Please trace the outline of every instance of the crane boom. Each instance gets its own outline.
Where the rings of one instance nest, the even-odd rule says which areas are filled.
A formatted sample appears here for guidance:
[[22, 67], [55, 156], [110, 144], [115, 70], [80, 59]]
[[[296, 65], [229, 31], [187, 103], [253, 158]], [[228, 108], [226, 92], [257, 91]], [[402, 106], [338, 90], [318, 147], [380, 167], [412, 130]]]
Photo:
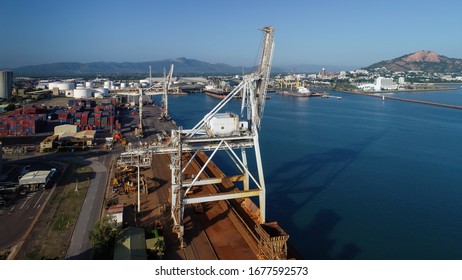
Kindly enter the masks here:
[[257, 85], [255, 90], [257, 99], [256, 102], [257, 103], [255, 124], [259, 129], [263, 115], [266, 98], [268, 80], [270, 76], [270, 72], [271, 68], [274, 45], [274, 27], [265, 27], [261, 29], [265, 35], [263, 39], [263, 47], [261, 55], [260, 62], [258, 70], [258, 74], [261, 78], [257, 81]]

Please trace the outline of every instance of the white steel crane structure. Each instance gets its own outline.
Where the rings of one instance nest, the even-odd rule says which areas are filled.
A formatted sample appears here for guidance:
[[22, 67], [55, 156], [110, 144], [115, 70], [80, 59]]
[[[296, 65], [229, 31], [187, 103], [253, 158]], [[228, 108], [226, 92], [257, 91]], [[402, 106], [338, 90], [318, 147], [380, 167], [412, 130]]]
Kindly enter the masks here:
[[[174, 65], [175, 64], [171, 64], [170, 66], [170, 70], [168, 76], [165, 75], [165, 68], [164, 70], [164, 74], [163, 91], [161, 92], [149, 92], [155, 87], [151, 86], [147, 89], [139, 88], [138, 94], [131, 94], [134, 95], [138, 95], [139, 97], [139, 116], [140, 118], [139, 129], [142, 129], [142, 119], [143, 95], [161, 95], [162, 93], [162, 108], [160, 120], [169, 120], [170, 118], [168, 114], [168, 91], [170, 90], [170, 86], [173, 73]], [[149, 67], [150, 71], [151, 72], [151, 67]], [[151, 83], [151, 78], [150, 81]], [[150, 74], [151, 77], [151, 73]]]
[[175, 64], [171, 64], [170, 67], [169, 73], [166, 77], [166, 72], [164, 68], [164, 83], [163, 87], [164, 91], [162, 97], [162, 110], [160, 118], [160, 120], [168, 121], [170, 118], [168, 114], [168, 92], [170, 89], [170, 85], [173, 73], [174, 65]]
[[[172, 178], [171, 195], [171, 214], [174, 224], [174, 230], [177, 234], [182, 246], [186, 246], [183, 241], [184, 229], [183, 223], [185, 206], [191, 204], [241, 198], [258, 197], [259, 207], [259, 221], [262, 225], [266, 221], [265, 184], [259, 142], [259, 133], [265, 105], [267, 85], [270, 74], [274, 44], [274, 27], [265, 27], [261, 29], [264, 33], [259, 65], [255, 71], [243, 77], [242, 82], [236, 87], [214, 108], [207, 114], [191, 129], [186, 130], [181, 128], [172, 130], [170, 141], [166, 144], [146, 145], [126, 150], [119, 158], [119, 164], [136, 165], [140, 162], [149, 162], [147, 158], [154, 154], [170, 153], [172, 157], [171, 162], [171, 174]], [[218, 184], [223, 182], [224, 178], [203, 178], [202, 174], [218, 150], [225, 150], [242, 174], [233, 177], [233, 181], [242, 181], [242, 189], [207, 195], [191, 195], [193, 188], [204, 185]], [[185, 171], [200, 151], [211, 151], [210, 156], [198, 172], [190, 179], [185, 178]], [[242, 100], [240, 114], [228, 113], [219, 113], [224, 106], [238, 94], [242, 95]], [[256, 167], [258, 175], [254, 176], [249, 170], [246, 152], [247, 148], [254, 148]], [[192, 157], [183, 167], [182, 155], [186, 153], [192, 153]], [[241, 158], [236, 154], [235, 150], [241, 150]]]

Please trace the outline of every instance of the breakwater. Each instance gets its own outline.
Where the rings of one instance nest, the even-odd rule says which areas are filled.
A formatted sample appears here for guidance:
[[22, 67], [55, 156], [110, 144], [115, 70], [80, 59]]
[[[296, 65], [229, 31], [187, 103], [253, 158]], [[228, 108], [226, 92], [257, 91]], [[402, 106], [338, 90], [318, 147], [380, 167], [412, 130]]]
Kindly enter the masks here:
[[373, 93], [375, 94], [361, 93], [357, 92], [345, 91], [345, 93], [354, 94], [363, 96], [367, 96], [371, 97], [380, 98], [384, 100], [386, 99], [400, 101], [428, 105], [442, 107], [462, 110], [462, 106], [449, 104], [448, 104], [426, 101], [404, 98], [389, 96], [381, 94]]

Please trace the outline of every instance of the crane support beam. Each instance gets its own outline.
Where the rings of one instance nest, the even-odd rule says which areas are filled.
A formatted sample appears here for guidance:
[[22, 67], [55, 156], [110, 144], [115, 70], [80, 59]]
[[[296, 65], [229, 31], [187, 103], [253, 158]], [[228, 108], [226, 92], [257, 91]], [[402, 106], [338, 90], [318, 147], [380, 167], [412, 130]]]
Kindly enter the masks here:
[[208, 202], [216, 201], [233, 199], [259, 196], [261, 191], [259, 190], [252, 190], [248, 191], [243, 191], [228, 193], [223, 193], [207, 195], [202, 196], [188, 197], [183, 199], [184, 204], [190, 204]]
[[[220, 178], [207, 178], [198, 180], [194, 183], [194, 187], [195, 186], [218, 184], [225, 182], [234, 182], [243, 181], [245, 180], [245, 176], [241, 175], [237, 175], [228, 177]], [[183, 183], [183, 187], [189, 187], [193, 181], [194, 180], [184, 180]]]

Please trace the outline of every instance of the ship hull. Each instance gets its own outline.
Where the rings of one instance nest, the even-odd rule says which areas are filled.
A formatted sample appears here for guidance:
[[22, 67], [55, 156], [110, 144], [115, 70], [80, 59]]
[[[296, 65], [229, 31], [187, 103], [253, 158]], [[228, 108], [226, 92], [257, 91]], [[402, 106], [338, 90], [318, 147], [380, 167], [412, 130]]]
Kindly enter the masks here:
[[211, 90], [204, 90], [204, 93], [209, 96], [220, 99], [224, 99], [229, 93], [230, 92], [226, 92]]
[[286, 96], [303, 97], [309, 97], [313, 94], [309, 93], [301, 93], [293, 91], [285, 90], [279, 90], [281, 91], [276, 91], [276, 94], [284, 95]]

